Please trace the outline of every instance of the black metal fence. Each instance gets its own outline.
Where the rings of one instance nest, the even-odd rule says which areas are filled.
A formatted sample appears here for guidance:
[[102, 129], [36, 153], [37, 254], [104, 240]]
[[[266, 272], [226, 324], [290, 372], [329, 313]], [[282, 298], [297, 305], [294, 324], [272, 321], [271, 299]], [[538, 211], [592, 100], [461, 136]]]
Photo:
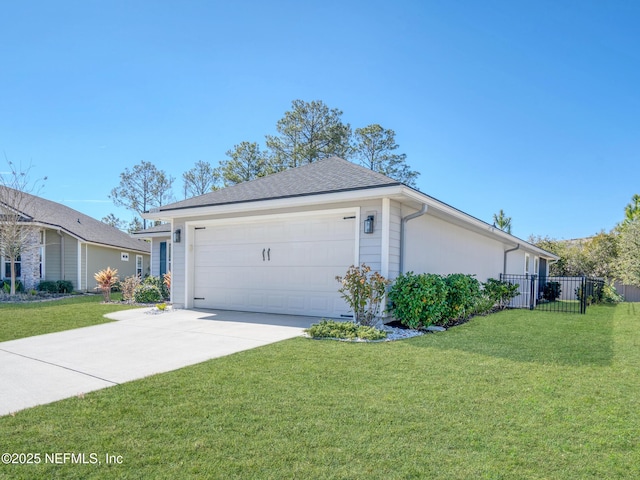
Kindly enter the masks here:
[[501, 274], [501, 280], [518, 286], [518, 294], [507, 307], [514, 308], [523, 308], [570, 313], [586, 313], [587, 307], [593, 303], [598, 303], [602, 300], [603, 288], [605, 284], [603, 280], [584, 276], [578, 277], [545, 276], [531, 275], [517, 275]]

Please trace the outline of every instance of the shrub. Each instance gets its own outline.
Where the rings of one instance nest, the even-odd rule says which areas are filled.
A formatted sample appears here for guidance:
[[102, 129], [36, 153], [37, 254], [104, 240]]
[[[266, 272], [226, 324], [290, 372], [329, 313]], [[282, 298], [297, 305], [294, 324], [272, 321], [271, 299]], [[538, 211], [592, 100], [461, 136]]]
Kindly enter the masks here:
[[37, 285], [37, 290], [41, 292], [52, 293], [58, 293], [58, 286], [56, 281], [42, 281]]
[[444, 317], [449, 320], [455, 320], [468, 317], [474, 311], [474, 307], [478, 302], [481, 296], [480, 283], [473, 275], [459, 274], [450, 274], [444, 278], [447, 288], [447, 310]]
[[551, 302], [555, 301], [561, 294], [561, 286], [560, 282], [553, 281], [546, 283], [543, 288], [543, 298], [548, 301]]
[[606, 303], [616, 303], [623, 302], [624, 300], [623, 296], [618, 293], [614, 285], [614, 281], [610, 281], [612, 282], [607, 283], [603, 286], [602, 295], [602, 301]]
[[168, 299], [170, 295], [169, 289], [162, 278], [149, 275], [142, 280], [142, 285], [151, 285], [157, 287], [161, 295], [161, 299]]
[[163, 299], [162, 294], [160, 290], [156, 285], [143, 283], [136, 288], [134, 295], [134, 299], [136, 303], [155, 303], [159, 302]]
[[67, 280], [58, 280], [57, 282], [56, 280], [57, 293], [72, 293], [73, 291], [73, 284], [71, 281]]
[[490, 277], [483, 286], [483, 291], [484, 295], [500, 308], [503, 309], [509, 304], [511, 300], [520, 294], [518, 291], [519, 287], [519, 284], [512, 284], [508, 282], [497, 280]]
[[42, 281], [38, 284], [37, 289], [38, 291], [52, 294], [59, 293], [73, 293], [73, 282], [66, 280], [59, 280], [57, 281]]
[[337, 276], [336, 280], [341, 283], [342, 287], [338, 290], [346, 301], [354, 314], [354, 321], [361, 325], [371, 325], [374, 323], [379, 311], [380, 304], [385, 294], [386, 285], [390, 282], [377, 272], [371, 272], [371, 268], [364, 263], [359, 267], [352, 265], [348, 270], [344, 277]]
[[412, 272], [399, 275], [389, 292], [390, 310], [401, 323], [411, 328], [419, 328], [441, 323], [446, 320], [446, 315], [448, 308], [446, 303], [447, 293], [447, 285], [441, 276], [433, 274], [421, 274], [417, 275]]
[[109, 302], [111, 290], [113, 286], [118, 280], [117, 273], [117, 269], [112, 269], [108, 266], [107, 268], [96, 273], [94, 276], [99, 288], [103, 293], [105, 302]]
[[122, 296], [123, 301], [130, 303], [134, 302], [134, 298], [136, 289], [141, 283], [140, 277], [136, 275], [131, 276], [126, 278], [121, 284], [121, 288]]
[[339, 322], [332, 320], [323, 319], [320, 323], [314, 324], [308, 329], [304, 331], [313, 338], [329, 338], [348, 339], [353, 340], [357, 339], [366, 340], [378, 340], [386, 338], [387, 333], [370, 326], [360, 325], [350, 322]]
[[163, 274], [163, 283], [166, 287], [169, 292], [170, 292], [171, 288], [171, 280], [172, 276], [171, 272], [166, 272], [168, 273]]

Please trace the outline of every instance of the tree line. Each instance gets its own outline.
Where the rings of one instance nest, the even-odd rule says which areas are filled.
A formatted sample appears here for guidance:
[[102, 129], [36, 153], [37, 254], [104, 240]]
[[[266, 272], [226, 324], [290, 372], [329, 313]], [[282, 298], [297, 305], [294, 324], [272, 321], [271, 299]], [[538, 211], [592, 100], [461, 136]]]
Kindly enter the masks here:
[[[243, 141], [235, 145], [225, 153], [225, 158], [216, 165], [200, 160], [193, 167], [182, 174], [182, 195], [185, 199], [317, 161], [321, 159], [336, 156], [358, 163], [374, 171], [381, 173], [410, 186], [414, 186], [419, 173], [411, 169], [406, 160], [406, 154], [398, 152], [399, 146], [395, 140], [395, 132], [378, 124], [372, 124], [353, 130], [349, 124], [342, 121], [342, 110], [330, 108], [321, 101], [311, 101], [293, 100], [291, 107], [276, 124], [277, 135], [265, 135], [265, 149], [257, 141]], [[141, 219], [142, 212], [176, 201], [173, 186], [176, 179], [150, 162], [142, 161], [131, 169], [126, 169], [120, 175], [120, 184], [112, 189], [109, 196], [116, 206], [126, 207], [137, 215], [128, 223], [110, 214], [101, 221], [130, 232], [147, 228], [147, 221]]]
[[626, 284], [633, 285], [640, 287], [640, 195], [636, 194], [625, 208], [625, 218], [609, 232], [603, 231], [589, 238], [570, 240], [559, 240], [546, 237], [530, 237], [529, 241], [537, 246], [555, 254], [560, 257], [560, 261], [550, 264], [550, 275], [557, 276], [590, 276], [611, 279], [617, 279]]

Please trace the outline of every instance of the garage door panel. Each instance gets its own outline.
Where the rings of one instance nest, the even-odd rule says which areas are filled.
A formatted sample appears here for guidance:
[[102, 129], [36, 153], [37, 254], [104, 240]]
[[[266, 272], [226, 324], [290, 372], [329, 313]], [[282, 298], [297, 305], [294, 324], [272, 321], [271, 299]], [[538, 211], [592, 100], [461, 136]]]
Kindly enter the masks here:
[[300, 217], [253, 224], [215, 225], [196, 230], [194, 242], [194, 299], [194, 307], [215, 308], [324, 316], [338, 316], [347, 313], [348, 308], [337, 290], [339, 286], [334, 276], [342, 275], [353, 262], [355, 254], [355, 220], [349, 219], [345, 220], [343, 215], [325, 215], [314, 217]]

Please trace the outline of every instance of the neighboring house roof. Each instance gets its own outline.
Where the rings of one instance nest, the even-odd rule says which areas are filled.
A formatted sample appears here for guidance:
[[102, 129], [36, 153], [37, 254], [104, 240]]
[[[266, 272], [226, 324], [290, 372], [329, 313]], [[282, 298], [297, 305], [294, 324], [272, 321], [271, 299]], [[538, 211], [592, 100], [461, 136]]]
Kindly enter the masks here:
[[25, 217], [25, 221], [36, 223], [49, 228], [63, 230], [67, 233], [78, 238], [82, 241], [146, 253], [150, 253], [150, 246], [148, 242], [134, 238], [114, 227], [61, 204], [25, 193], [21, 193], [25, 199], [19, 213]]
[[171, 223], [161, 223], [160, 225], [156, 225], [152, 227], [146, 228], [143, 230], [139, 230], [131, 235], [136, 235], [140, 237], [145, 237], [143, 236], [148, 235], [161, 234], [166, 233], [168, 236], [171, 232]]
[[210, 206], [294, 197], [356, 190], [395, 185], [401, 185], [401, 183], [386, 176], [337, 157], [332, 157], [302, 166], [234, 185], [226, 188], [171, 204], [163, 206], [153, 211], [165, 211], [204, 206]]

